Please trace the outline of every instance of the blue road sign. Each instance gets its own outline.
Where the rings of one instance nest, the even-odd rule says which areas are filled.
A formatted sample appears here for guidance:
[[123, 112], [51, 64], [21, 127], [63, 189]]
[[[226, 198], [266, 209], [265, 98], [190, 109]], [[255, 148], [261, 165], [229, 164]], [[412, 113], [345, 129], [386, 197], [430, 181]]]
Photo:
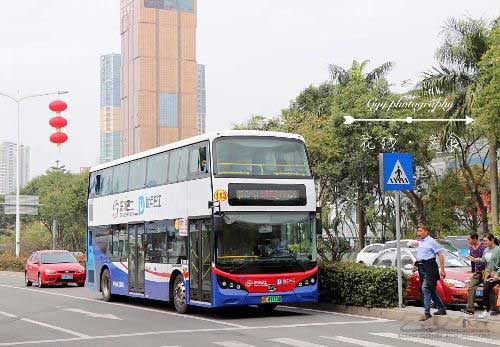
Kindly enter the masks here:
[[379, 156], [381, 188], [385, 191], [395, 191], [414, 190], [413, 164], [413, 155], [406, 153], [381, 153]]

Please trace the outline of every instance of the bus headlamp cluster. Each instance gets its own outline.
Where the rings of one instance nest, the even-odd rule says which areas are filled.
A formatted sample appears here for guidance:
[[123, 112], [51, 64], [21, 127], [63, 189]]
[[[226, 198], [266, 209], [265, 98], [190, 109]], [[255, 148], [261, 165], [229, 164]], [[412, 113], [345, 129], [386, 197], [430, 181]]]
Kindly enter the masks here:
[[243, 285], [239, 283], [232, 280], [226, 278], [222, 276], [217, 276], [218, 283], [221, 288], [225, 289], [246, 290]]
[[311, 277], [306, 279], [299, 282], [296, 287], [302, 287], [315, 285], [317, 282], [317, 276], [315, 275]]

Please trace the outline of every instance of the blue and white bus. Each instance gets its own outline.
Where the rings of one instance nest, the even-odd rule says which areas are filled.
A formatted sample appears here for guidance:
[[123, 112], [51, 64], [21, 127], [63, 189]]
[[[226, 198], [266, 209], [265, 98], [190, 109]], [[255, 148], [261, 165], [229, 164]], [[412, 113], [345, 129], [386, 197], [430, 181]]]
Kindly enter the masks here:
[[258, 305], [265, 310], [271, 310], [279, 303], [316, 302], [318, 297], [316, 234], [318, 227], [315, 187], [308, 162], [305, 144], [301, 136], [282, 133], [251, 131], [225, 131], [184, 140], [91, 168], [88, 196], [87, 271], [87, 286], [102, 293], [104, 300], [112, 300], [116, 295], [172, 301], [177, 311], [183, 313], [191, 306], [213, 307]]

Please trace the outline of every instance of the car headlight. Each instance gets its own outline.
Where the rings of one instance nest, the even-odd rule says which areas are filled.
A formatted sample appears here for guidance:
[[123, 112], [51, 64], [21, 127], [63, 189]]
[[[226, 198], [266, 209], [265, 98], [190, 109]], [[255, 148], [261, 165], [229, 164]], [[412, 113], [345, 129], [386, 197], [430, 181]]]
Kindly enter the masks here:
[[453, 288], [465, 288], [466, 286], [467, 285], [463, 282], [458, 280], [450, 279], [445, 279], [444, 281], [447, 286]]
[[81, 268], [77, 270], [77, 273], [84, 273], [85, 272], [85, 268], [81, 267]]
[[311, 286], [316, 284], [317, 282], [317, 275], [315, 275], [311, 277], [303, 280], [299, 282], [296, 286], [297, 287]]
[[218, 283], [221, 288], [225, 289], [246, 290], [243, 285], [237, 282], [226, 278], [222, 276], [218, 275], [217, 278]]
[[55, 270], [47, 269], [45, 271], [46, 274], [54, 274], [57, 272]]

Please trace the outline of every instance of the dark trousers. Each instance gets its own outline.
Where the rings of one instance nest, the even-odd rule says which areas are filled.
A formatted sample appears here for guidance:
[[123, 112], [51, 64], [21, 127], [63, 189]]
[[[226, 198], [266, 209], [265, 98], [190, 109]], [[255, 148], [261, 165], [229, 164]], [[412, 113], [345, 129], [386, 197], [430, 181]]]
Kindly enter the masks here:
[[499, 279], [492, 281], [487, 281], [487, 279], [484, 283], [484, 290], [483, 295], [484, 305], [487, 311], [491, 310], [490, 309], [494, 310], [498, 310], [498, 308], [496, 304], [497, 299], [494, 290], [493, 290], [496, 285], [500, 284], [500, 279]]
[[[431, 300], [433, 301], [438, 311], [446, 311], [446, 307], [439, 296], [436, 291], [437, 280], [435, 272], [437, 271], [437, 276], [439, 276], [439, 273], [437, 269], [437, 264], [434, 260], [435, 266], [434, 263], [430, 266], [419, 265], [419, 275], [421, 283], [421, 290], [423, 295], [424, 307], [424, 311], [426, 315], [430, 315], [431, 304]], [[432, 272], [428, 271], [432, 269]], [[434, 270], [434, 265], [436, 268]]]

